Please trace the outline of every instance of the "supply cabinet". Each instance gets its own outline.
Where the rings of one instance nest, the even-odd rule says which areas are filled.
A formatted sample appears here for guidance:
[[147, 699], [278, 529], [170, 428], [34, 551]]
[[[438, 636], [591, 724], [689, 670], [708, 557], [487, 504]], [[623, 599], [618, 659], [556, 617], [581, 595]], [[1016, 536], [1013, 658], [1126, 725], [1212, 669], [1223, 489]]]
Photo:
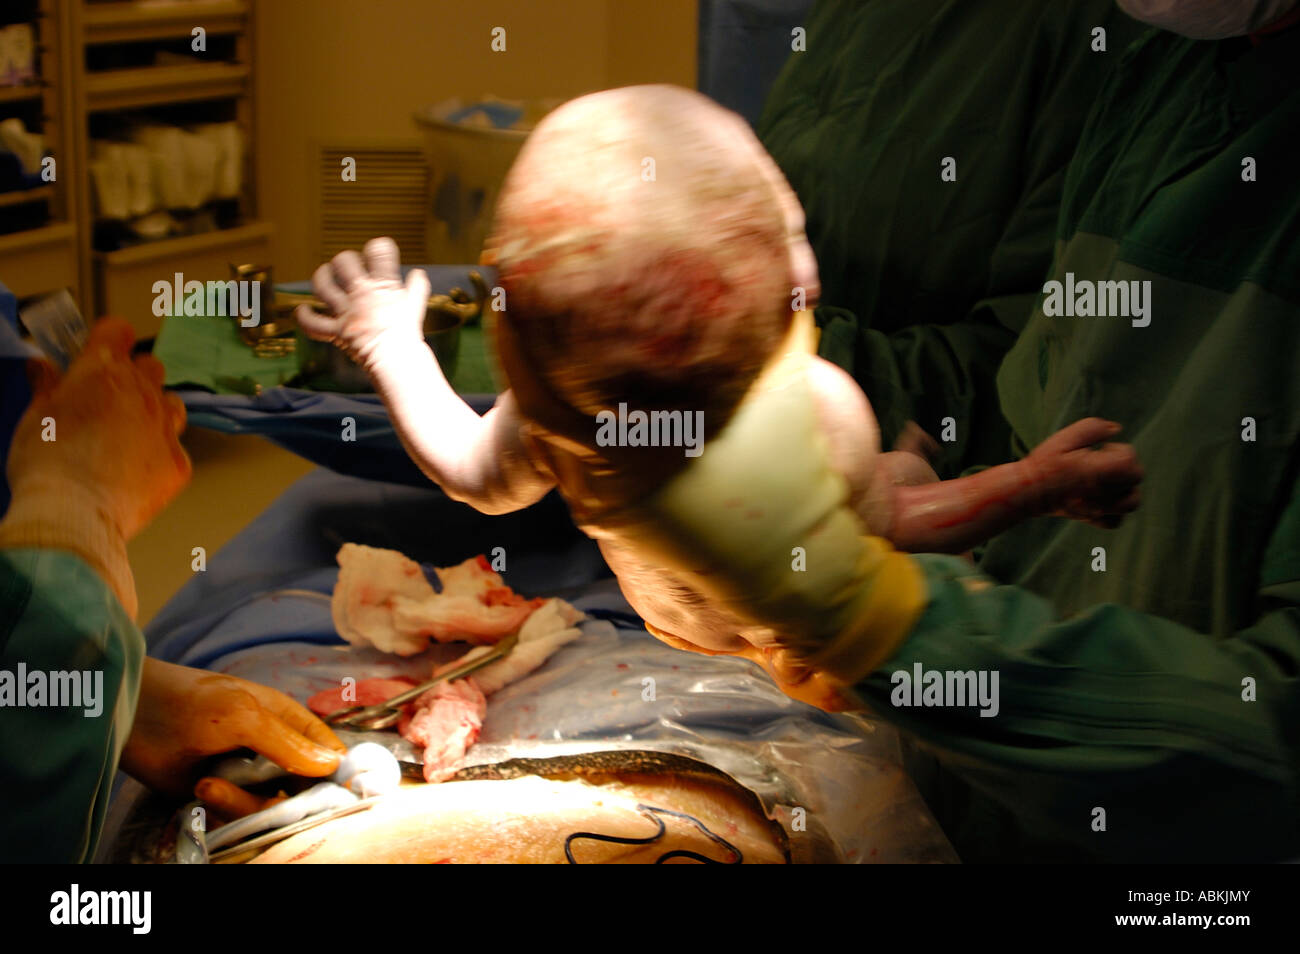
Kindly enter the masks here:
[[[157, 333], [159, 319], [153, 312], [154, 284], [181, 272], [186, 280], [227, 279], [230, 264], [266, 260], [270, 252], [270, 224], [259, 220], [256, 183], [253, 65], [254, 0], [41, 0], [27, 4], [40, 47], [40, 74], [31, 84], [0, 89], [0, 104], [25, 97], [41, 104], [28, 112], [39, 121], [57, 166], [57, 178], [40, 197], [49, 210], [44, 224], [0, 235], [0, 276], [21, 297], [69, 286], [87, 315], [115, 314], [130, 321], [142, 337]], [[33, 206], [34, 199], [9, 199]]]

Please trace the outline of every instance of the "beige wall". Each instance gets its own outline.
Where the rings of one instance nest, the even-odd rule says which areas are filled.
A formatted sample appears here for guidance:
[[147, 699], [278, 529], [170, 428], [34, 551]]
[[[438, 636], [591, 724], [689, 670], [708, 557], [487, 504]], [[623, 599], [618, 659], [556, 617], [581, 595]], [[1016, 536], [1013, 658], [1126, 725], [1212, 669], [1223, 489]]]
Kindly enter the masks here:
[[[670, 82], [693, 87], [696, 80], [696, 5], [694, 0], [356, 0], [259, 0], [256, 7], [257, 154], [261, 216], [274, 224], [273, 257], [278, 280], [307, 277], [317, 264], [313, 208], [312, 148], [317, 142], [403, 140], [415, 146], [420, 140], [410, 116], [417, 108], [455, 95], [472, 99], [486, 93], [509, 98], [571, 97], [597, 89], [643, 82]], [[492, 52], [489, 33], [496, 25], [506, 28], [506, 52]]]

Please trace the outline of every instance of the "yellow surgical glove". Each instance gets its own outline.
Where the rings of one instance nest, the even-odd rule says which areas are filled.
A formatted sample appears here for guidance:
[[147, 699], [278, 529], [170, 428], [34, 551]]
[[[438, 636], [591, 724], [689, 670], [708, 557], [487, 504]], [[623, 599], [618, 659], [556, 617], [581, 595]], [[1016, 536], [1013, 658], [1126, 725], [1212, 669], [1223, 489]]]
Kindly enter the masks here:
[[704, 453], [643, 500], [601, 516], [601, 529], [633, 546], [640, 557], [673, 569], [694, 589], [772, 636], [759, 663], [787, 687], [809, 678], [828, 679], [832, 685], [851, 686], [894, 653], [918, 619], [926, 601], [923, 575], [913, 559], [867, 531], [849, 504], [846, 480], [833, 469], [819, 426], [807, 369], [810, 324], [801, 314], [783, 350], [764, 373], [723, 430], [704, 445]]

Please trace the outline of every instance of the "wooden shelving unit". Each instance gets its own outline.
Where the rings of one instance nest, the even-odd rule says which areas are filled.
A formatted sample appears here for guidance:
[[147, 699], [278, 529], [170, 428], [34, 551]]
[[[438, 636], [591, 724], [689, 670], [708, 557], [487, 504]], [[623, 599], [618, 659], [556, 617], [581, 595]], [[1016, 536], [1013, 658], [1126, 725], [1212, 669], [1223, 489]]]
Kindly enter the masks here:
[[126, 318], [141, 336], [156, 335], [159, 319], [153, 315], [154, 283], [160, 280], [171, 282], [176, 271], [182, 273], [186, 280], [224, 280], [230, 277], [229, 264], [253, 261], [265, 261], [269, 254], [271, 226], [264, 222], [255, 222], [241, 226], [135, 245], [115, 251], [94, 253], [98, 299], [105, 303], [98, 313]]
[[40, 85], [23, 85], [10, 87], [0, 87], [0, 104], [41, 99], [43, 91]]
[[[127, 318], [142, 337], [157, 333], [159, 320], [152, 312], [153, 284], [181, 271], [187, 280], [205, 281], [229, 278], [229, 265], [269, 258], [271, 227], [258, 219], [253, 157], [255, 133], [252, 72], [254, 0], [111, 0], [71, 0], [71, 42], [77, 53], [74, 74], [74, 110], [79, 119], [78, 165], [88, 170], [91, 124], [95, 119], [116, 113], [183, 106], [202, 111], [204, 104], [222, 104], [242, 129], [245, 146], [238, 224], [229, 228], [134, 245], [113, 251], [96, 251], [92, 246], [94, 227], [92, 199], [87, 179], [78, 217], [82, 279], [94, 292], [93, 311]], [[109, 69], [91, 69], [92, 52], [124, 44], [187, 44], [195, 27], [203, 27], [210, 47], [219, 39], [226, 44], [227, 55], [185, 63], [166, 62]]]
[[[48, 209], [48, 225], [0, 236], [0, 277], [21, 298], [68, 287], [88, 315], [117, 314], [129, 320], [143, 337], [155, 334], [160, 321], [152, 312], [153, 284], [182, 271], [186, 280], [228, 279], [230, 265], [269, 258], [271, 226], [259, 219], [255, 178], [253, 52], [254, 0], [28, 0], [36, 10], [40, 83], [0, 90], [0, 118], [20, 112], [30, 117], [39, 109], [43, 133], [57, 160], [57, 181], [19, 193], [0, 193], [0, 215], [19, 216], [26, 205], [44, 202]], [[237, 122], [243, 137], [242, 189], [237, 199], [224, 199], [205, 214], [188, 213], [187, 230], [215, 222], [222, 228], [115, 248], [122, 226], [99, 230], [89, 172], [93, 137], [113, 137], [140, 119], [181, 126], [206, 122]], [[196, 26], [206, 31], [207, 49], [195, 52], [190, 41]], [[99, 248], [94, 244], [107, 233], [113, 240]]]
[[[230, 264], [266, 260], [270, 252], [271, 225], [258, 219], [254, 153], [253, 46], [254, 0], [40, 0], [34, 3], [40, 69], [37, 84], [0, 88], [0, 118], [20, 111], [30, 117], [38, 110], [43, 134], [58, 163], [56, 182], [21, 192], [0, 193], [0, 214], [11, 214], [30, 204], [45, 203], [49, 221], [41, 227], [0, 236], [0, 277], [21, 299], [67, 287], [88, 315], [116, 314], [130, 320], [142, 337], [156, 334], [159, 320], [152, 312], [153, 283], [182, 271], [187, 280], [226, 279]], [[196, 120], [237, 122], [245, 144], [241, 194], [235, 202], [226, 201], [217, 222], [230, 227], [108, 250], [97, 250], [95, 205], [90, 176], [91, 137], [118, 121], [144, 116], [180, 126]], [[209, 49], [193, 52], [190, 42], [196, 26], [204, 29]]]
[[42, 0], [34, 5], [35, 17], [31, 22], [35, 31], [37, 80], [34, 84], [0, 88], [0, 119], [13, 115], [24, 107], [35, 105], [39, 112], [39, 129], [57, 162], [54, 182], [27, 190], [0, 193], [0, 210], [37, 203], [43, 204], [48, 218], [46, 225], [0, 235], [0, 278], [20, 299], [68, 287], [79, 298], [85, 287], [81, 285], [75, 218], [77, 178], [68, 167], [71, 111], [66, 0]]
[[229, 35], [243, 32], [250, 5], [242, 0], [188, 0], [182, 3], [142, 3], [117, 1], [87, 4], [82, 20], [84, 33], [89, 41], [97, 43], [116, 43], [187, 37], [194, 26], [202, 25], [210, 35]]
[[251, 70], [242, 64], [205, 64], [150, 67], [107, 71], [100, 75], [88, 76], [86, 82], [87, 109], [92, 112], [114, 111], [184, 102], [243, 96]]
[[0, 193], [0, 208], [53, 199], [57, 193], [53, 183], [51, 185], [16, 191]]
[[77, 245], [74, 225], [68, 222], [58, 222], [40, 228], [0, 235], [0, 265], [5, 283], [16, 296], [23, 298], [47, 293], [66, 287], [76, 294], [78, 274], [76, 254]]

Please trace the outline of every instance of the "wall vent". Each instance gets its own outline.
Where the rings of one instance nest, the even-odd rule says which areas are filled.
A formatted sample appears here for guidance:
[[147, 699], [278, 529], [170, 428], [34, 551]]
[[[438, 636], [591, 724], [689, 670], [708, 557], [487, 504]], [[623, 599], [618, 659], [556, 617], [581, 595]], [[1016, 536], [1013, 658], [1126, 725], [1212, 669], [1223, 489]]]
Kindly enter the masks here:
[[[326, 261], [344, 249], [361, 249], [367, 240], [387, 234], [397, 242], [403, 263], [428, 262], [426, 243], [426, 210], [428, 206], [428, 172], [423, 152], [419, 146], [396, 144], [391, 146], [320, 146], [317, 166], [319, 206], [319, 261]], [[356, 181], [343, 181], [341, 176], [344, 157], [351, 157], [356, 162]]]

